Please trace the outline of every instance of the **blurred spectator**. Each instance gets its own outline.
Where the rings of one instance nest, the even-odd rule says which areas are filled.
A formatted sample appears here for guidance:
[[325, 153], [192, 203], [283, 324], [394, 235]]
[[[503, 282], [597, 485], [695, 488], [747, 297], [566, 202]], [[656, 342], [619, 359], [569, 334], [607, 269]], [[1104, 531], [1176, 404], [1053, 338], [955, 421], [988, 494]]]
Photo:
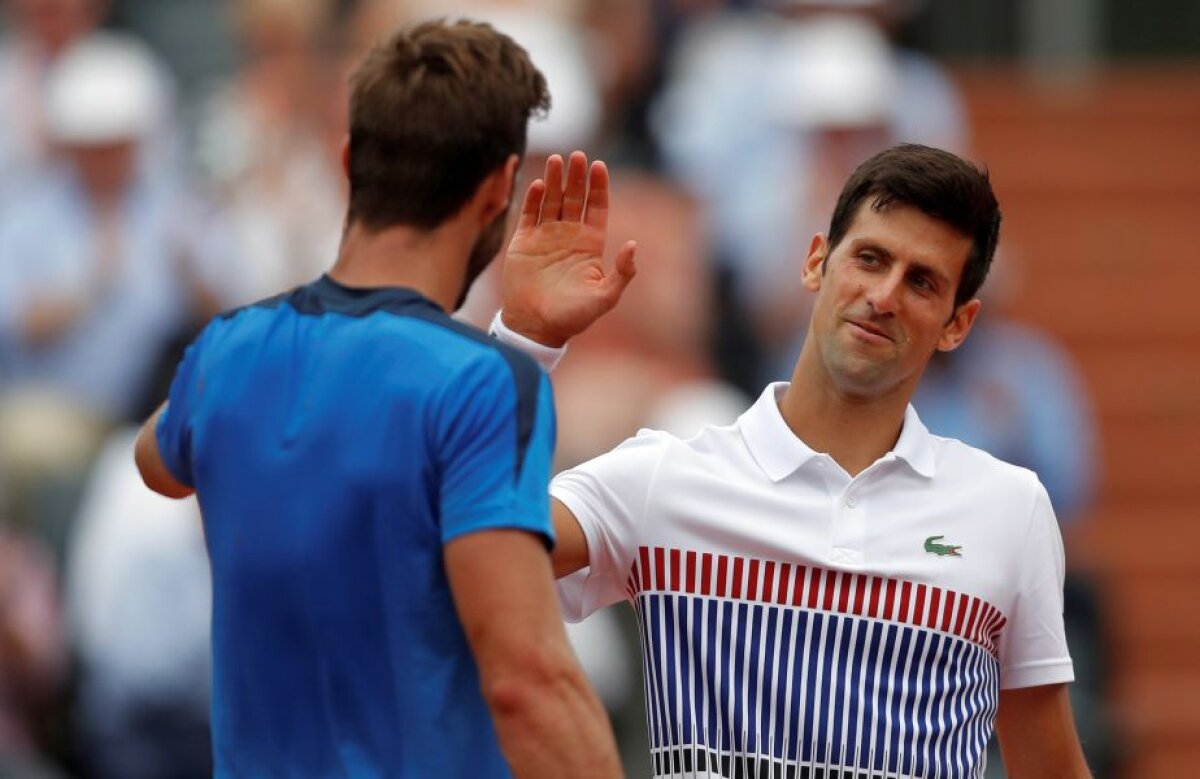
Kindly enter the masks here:
[[208, 718], [210, 674], [209, 643], [211, 584], [197, 502], [167, 500], [147, 490], [138, 475], [132, 456], [136, 428], [120, 430], [107, 441], [90, 476], [69, 547], [67, 579], [68, 612], [72, 643], [79, 663], [76, 717], [82, 761], [96, 779], [198, 779], [212, 775]]
[[238, 275], [240, 302], [264, 298], [316, 277], [331, 265], [340, 243], [345, 196], [340, 160], [341, 110], [330, 109], [346, 92], [338, 87], [338, 79], [344, 75], [333, 49], [333, 3], [329, 0], [242, 0], [225, 4], [245, 58], [241, 69], [205, 103], [198, 133], [198, 161], [224, 202], [242, 255]]
[[798, 352], [807, 318], [798, 270], [813, 233], [825, 230], [842, 180], [860, 162], [874, 152], [901, 141], [918, 141], [960, 153], [965, 145], [965, 123], [957, 89], [937, 65], [918, 54], [895, 48], [881, 23], [886, 9], [911, 4], [890, 0], [871, 2], [787, 2], [760, 3], [771, 10], [706, 16], [684, 34], [670, 68], [670, 82], [656, 110], [655, 127], [670, 170], [711, 208], [718, 254], [735, 288], [734, 305], [748, 314], [756, 338], [765, 345], [767, 362], [759, 376], [737, 378], [744, 387], [785, 377]]
[[645, 0], [585, 0], [582, 4], [582, 24], [587, 37], [589, 59], [598, 85], [601, 104], [599, 130], [591, 153], [615, 167], [635, 167], [656, 171], [660, 166], [660, 153], [649, 126], [648, 113], [652, 96], [660, 84], [663, 52], [655, 6]]
[[4, 4], [11, 30], [0, 44], [0, 115], [5, 119], [0, 125], [0, 206], [4, 201], [4, 193], [13, 191], [19, 182], [43, 164], [49, 149], [44, 113], [46, 82], [53, 63], [77, 41], [84, 37], [98, 25], [108, 6], [107, 0], [8, 0]]
[[6, 525], [0, 524], [0, 777], [19, 779], [48, 779], [62, 775], [40, 755], [36, 745], [34, 724], [62, 690], [66, 667], [66, 655], [54, 567], [49, 554], [36, 540]]
[[220, 264], [226, 258], [219, 234], [174, 179], [148, 170], [141, 144], [153, 135], [168, 107], [163, 73], [144, 47], [128, 38], [99, 34], [76, 45], [55, 64], [47, 85], [46, 130], [64, 164], [42, 171], [0, 220], [0, 357], [5, 369], [0, 385], [0, 473], [9, 480], [21, 517], [55, 516], [38, 529], [57, 539], [69, 509], [69, 485], [76, 484], [106, 428], [133, 415], [160, 352], [178, 332], [221, 307], [228, 278]]

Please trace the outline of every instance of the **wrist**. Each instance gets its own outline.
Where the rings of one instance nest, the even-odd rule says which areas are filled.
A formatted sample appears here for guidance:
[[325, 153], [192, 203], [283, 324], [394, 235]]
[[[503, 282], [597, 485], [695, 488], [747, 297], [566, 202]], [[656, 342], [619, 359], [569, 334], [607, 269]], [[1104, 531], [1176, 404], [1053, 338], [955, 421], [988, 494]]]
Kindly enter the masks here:
[[515, 310], [508, 310], [501, 308], [497, 315], [496, 319], [507, 332], [535, 343], [543, 347], [553, 349], [565, 348], [568, 338], [549, 331], [539, 325], [534, 317], [525, 317]]
[[509, 325], [503, 311], [499, 310], [493, 318], [487, 333], [502, 343], [520, 350], [532, 358], [548, 373], [554, 369], [565, 354], [567, 347], [565, 342], [561, 342], [557, 345], [548, 345], [524, 331], [520, 331]]

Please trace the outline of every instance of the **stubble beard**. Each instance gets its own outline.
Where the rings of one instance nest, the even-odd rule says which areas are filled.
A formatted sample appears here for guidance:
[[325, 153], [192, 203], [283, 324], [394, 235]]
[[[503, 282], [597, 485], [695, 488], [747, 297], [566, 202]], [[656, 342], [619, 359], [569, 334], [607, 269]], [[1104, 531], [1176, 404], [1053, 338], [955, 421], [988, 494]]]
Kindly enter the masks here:
[[851, 334], [843, 330], [854, 326], [840, 320], [834, 331], [819, 339], [819, 350], [829, 378], [840, 393], [848, 396], [865, 399], [884, 396], [902, 382], [896, 379], [895, 372], [898, 355], [889, 353], [885, 349], [873, 350], [879, 353], [871, 354], [862, 344], [855, 344]]
[[507, 223], [507, 210], [498, 215], [482, 232], [472, 248], [468, 260], [462, 287], [454, 306], [455, 312], [463, 306], [474, 283], [498, 256], [503, 246]]

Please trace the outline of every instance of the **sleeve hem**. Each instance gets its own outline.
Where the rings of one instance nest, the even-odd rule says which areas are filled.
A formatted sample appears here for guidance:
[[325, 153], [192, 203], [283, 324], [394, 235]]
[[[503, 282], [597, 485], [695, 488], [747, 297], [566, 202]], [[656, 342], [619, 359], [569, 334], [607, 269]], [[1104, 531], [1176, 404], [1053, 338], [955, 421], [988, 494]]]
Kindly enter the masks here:
[[1048, 661], [1035, 664], [1027, 664], [1017, 668], [1004, 675], [1000, 685], [1000, 689], [1014, 689], [1046, 685], [1069, 683], [1075, 680], [1073, 666], [1070, 659]]
[[560, 347], [552, 347], [542, 344], [514, 331], [507, 327], [503, 320], [501, 310], [496, 313], [488, 329], [489, 335], [495, 338], [500, 342], [520, 350], [530, 357], [548, 373], [553, 371], [566, 353], [567, 345]]
[[159, 417], [155, 429], [155, 437], [160, 459], [166, 469], [175, 480], [184, 486], [195, 490], [195, 486], [192, 480], [181, 475], [180, 464], [176, 462], [170, 451], [169, 447], [164, 446], [164, 428], [167, 421], [167, 416], [170, 407]]
[[600, 541], [596, 537], [596, 529], [594, 518], [588, 513], [586, 500], [578, 496], [567, 487], [552, 483], [550, 493], [551, 499], [560, 501], [571, 512], [584, 535], [588, 553], [588, 568], [595, 569], [597, 561], [595, 554]]
[[443, 546], [458, 538], [475, 532], [507, 529], [524, 531], [540, 537], [547, 551], [552, 551], [556, 540], [552, 530], [543, 525], [511, 519], [496, 519], [483, 522], [477, 522], [465, 527], [457, 528], [451, 531], [443, 531], [441, 537]]

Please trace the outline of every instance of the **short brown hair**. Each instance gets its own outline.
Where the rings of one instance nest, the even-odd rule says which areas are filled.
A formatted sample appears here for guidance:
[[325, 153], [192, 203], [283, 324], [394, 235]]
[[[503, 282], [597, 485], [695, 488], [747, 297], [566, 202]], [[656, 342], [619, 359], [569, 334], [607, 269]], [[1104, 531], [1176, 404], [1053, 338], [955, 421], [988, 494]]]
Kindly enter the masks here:
[[987, 172], [946, 151], [916, 144], [903, 144], [878, 153], [860, 165], [844, 185], [833, 214], [828, 237], [830, 251], [842, 240], [863, 202], [870, 198], [872, 209], [881, 210], [893, 203], [907, 204], [934, 218], [944, 222], [972, 240], [972, 250], [964, 267], [955, 296], [955, 307], [975, 297], [986, 278], [998, 243], [1001, 214]]
[[430, 230], [458, 212], [485, 178], [513, 155], [524, 155], [529, 116], [549, 109], [549, 96], [544, 77], [531, 62], [525, 50], [508, 37], [485, 24], [461, 21], [451, 24], [430, 21], [398, 32], [372, 50], [353, 77], [350, 106], [349, 221], [375, 231], [398, 223]]

